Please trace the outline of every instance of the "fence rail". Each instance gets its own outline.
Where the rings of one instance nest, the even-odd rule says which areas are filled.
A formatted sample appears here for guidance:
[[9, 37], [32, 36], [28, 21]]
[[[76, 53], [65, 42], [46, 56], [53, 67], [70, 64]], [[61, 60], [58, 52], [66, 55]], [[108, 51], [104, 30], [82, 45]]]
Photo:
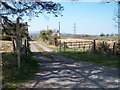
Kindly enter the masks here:
[[93, 45], [93, 41], [87, 41], [73, 42], [74, 41], [70, 42], [63, 42], [62, 44], [60, 40], [59, 47], [59, 49], [60, 53], [63, 49], [64, 52], [68, 50], [69, 48], [69, 50], [72, 49], [73, 49], [74, 53], [76, 51], [82, 51], [80, 50], [85, 51], [90, 51], [91, 50]]
[[[88, 52], [92, 51], [95, 52], [96, 51], [98, 47], [98, 43], [102, 42], [101, 41], [99, 42], [96, 40], [92, 40], [94, 41], [70, 41], [72, 42], [68, 41], [69, 42], [65, 41], [63, 42], [59, 41], [59, 43], [58, 48], [59, 52], [64, 51], [64, 52], [68, 51], [72, 51], [71, 50], [75, 52], [79, 52], [77, 51], [81, 52], [80, 51]], [[114, 53], [115, 49], [116, 42], [112, 42], [114, 43], [111, 43], [110, 47]], [[103, 43], [105, 42], [103, 41], [102, 41]]]

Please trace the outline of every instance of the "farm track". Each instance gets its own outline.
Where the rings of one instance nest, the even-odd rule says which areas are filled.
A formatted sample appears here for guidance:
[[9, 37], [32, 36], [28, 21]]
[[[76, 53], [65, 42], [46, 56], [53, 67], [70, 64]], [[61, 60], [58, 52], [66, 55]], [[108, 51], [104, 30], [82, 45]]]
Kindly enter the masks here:
[[[43, 53], [39, 52], [39, 51], [34, 44], [34, 43], [31, 42], [31, 50], [33, 51], [33, 55], [37, 58], [39, 66], [39, 70], [38, 71], [35, 75], [36, 76], [22, 85], [23, 88], [68, 88], [72, 89], [77, 88], [99, 88], [103, 89], [112, 88], [120, 88], [118, 84], [119, 82], [118, 74], [118, 70], [114, 68], [110, 68], [89, 63], [75, 61], [71, 59], [66, 58], [56, 53], [48, 52]], [[38, 46], [40, 46], [39, 43]]]

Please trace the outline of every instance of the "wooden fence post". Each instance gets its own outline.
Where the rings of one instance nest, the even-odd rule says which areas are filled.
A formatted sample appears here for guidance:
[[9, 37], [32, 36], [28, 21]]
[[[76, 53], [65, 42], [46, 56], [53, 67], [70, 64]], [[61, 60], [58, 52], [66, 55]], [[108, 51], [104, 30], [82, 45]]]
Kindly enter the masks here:
[[74, 54], [75, 52], [75, 43], [74, 45]]
[[66, 50], [66, 42], [64, 42], [64, 53]]
[[26, 38], [24, 42], [25, 50], [25, 58], [27, 61], [27, 42]]
[[13, 50], [14, 54], [16, 52], [16, 48], [15, 43], [13, 35], [12, 38]]
[[79, 49], [80, 47], [80, 41], [79, 43]]
[[115, 51], [115, 45], [116, 43], [114, 41], [113, 48], [113, 54]]
[[61, 41], [60, 39], [59, 46], [59, 52], [61, 52]]
[[17, 55], [17, 64], [19, 69], [21, 66], [21, 56], [20, 58], [21, 54], [21, 50], [20, 52], [21, 48], [21, 44], [20, 40], [21, 42], [20, 31], [20, 21], [19, 16], [16, 20], [16, 47], [17, 45], [16, 49], [17, 53], [16, 51]]
[[94, 40], [93, 43], [93, 50], [95, 53], [96, 49], [96, 40]]
[[26, 46], [29, 50], [30, 48], [30, 46], [29, 41], [27, 36], [26, 42], [27, 44]]

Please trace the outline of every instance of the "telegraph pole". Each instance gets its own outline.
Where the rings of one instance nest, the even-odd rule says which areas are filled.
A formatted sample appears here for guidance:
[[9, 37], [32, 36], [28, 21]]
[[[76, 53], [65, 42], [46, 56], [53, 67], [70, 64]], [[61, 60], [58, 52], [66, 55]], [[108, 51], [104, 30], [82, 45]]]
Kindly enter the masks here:
[[61, 28], [60, 22], [59, 20], [59, 39], [60, 37], [60, 28], [61, 30], [60, 26]]
[[74, 37], [76, 34], [76, 23], [74, 23]]
[[59, 23], [59, 34], [60, 32], [60, 21]]
[[49, 27], [47, 24], [47, 29], [48, 31]]

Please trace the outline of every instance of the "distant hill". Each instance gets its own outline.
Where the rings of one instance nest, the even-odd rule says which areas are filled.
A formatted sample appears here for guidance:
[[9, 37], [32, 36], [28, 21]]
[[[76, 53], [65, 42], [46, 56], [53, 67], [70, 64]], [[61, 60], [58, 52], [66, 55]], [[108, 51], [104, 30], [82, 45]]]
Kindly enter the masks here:
[[61, 33], [61, 37], [69, 37], [74, 38], [72, 37], [76, 38], [85, 37], [96, 36], [94, 35], [82, 34], [75, 34], [77, 35], [65, 33]]
[[40, 31], [34, 31], [36, 32], [33, 31], [28, 33], [31, 35], [39, 35]]

